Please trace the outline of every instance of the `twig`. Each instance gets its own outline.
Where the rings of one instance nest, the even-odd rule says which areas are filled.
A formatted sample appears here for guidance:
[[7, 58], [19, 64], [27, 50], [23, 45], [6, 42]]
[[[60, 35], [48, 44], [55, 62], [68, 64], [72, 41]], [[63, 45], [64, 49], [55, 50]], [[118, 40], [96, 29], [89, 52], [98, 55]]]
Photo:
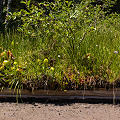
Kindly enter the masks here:
[[116, 98], [115, 92], [114, 81], [113, 82], [113, 105], [115, 105], [115, 96]]
[[82, 42], [85, 37], [85, 36], [87, 32], [86, 31], [83, 35], [83, 36], [80, 40], [80, 44]]

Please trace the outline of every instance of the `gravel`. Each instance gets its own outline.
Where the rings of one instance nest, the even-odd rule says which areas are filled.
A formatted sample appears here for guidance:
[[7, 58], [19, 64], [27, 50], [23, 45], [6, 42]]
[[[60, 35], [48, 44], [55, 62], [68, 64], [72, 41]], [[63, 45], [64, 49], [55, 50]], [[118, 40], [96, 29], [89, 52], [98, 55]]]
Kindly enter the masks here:
[[104, 104], [97, 104], [79, 103], [45, 103], [25, 103], [5, 102], [1, 102], [0, 105], [0, 120], [120, 120], [120, 105]]

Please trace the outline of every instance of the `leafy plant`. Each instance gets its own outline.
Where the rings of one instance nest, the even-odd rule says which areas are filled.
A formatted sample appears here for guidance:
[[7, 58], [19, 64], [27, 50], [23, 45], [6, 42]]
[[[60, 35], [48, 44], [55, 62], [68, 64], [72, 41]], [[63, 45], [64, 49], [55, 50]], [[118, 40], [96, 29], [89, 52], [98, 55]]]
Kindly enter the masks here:
[[[6, 84], [16, 89], [22, 86], [26, 89], [30, 89], [32, 91], [36, 89], [57, 89], [61, 90], [70, 89], [94, 89], [97, 87], [111, 88], [113, 83], [119, 84], [119, 47], [120, 32], [119, 25], [119, 14], [112, 14], [108, 15], [104, 10], [106, 2], [103, 6], [97, 4], [93, 6], [90, 1], [83, 1], [78, 4], [71, 2], [60, 0], [53, 2], [43, 2], [36, 4], [31, 3], [30, 0], [22, 3], [26, 4], [28, 10], [22, 9], [18, 12], [11, 13], [10, 20], [11, 18], [14, 22], [18, 21], [19, 23], [16, 30], [12, 32], [8, 32], [3, 36], [1, 33], [0, 39], [0, 43], [2, 54], [5, 52], [6, 57], [1, 57], [1, 69], [3, 69], [3, 74], [1, 71], [1, 81], [4, 77], [9, 84]], [[11, 51], [16, 57], [15, 61], [8, 60], [6, 51], [3, 52], [3, 48], [6, 49], [10, 49]], [[12, 72], [13, 76], [9, 76]], [[6, 67], [4, 66], [6, 63]]]

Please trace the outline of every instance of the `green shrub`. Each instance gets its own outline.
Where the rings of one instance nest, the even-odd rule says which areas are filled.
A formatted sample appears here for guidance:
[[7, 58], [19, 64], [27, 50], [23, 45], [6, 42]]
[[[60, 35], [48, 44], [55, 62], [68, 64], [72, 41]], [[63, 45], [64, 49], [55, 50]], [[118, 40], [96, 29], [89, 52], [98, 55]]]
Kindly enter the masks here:
[[[74, 2], [62, 1], [58, 0], [53, 3], [46, 2], [38, 3], [39, 7], [33, 4], [30, 4], [30, 0], [28, 3], [24, 2], [29, 10], [29, 12], [23, 9], [19, 12], [12, 13], [10, 17], [13, 21], [17, 20], [22, 23], [17, 27], [17, 31], [11, 32], [6, 33], [4, 36], [0, 35], [0, 47], [6, 49], [10, 49], [16, 57], [16, 61], [18, 64], [17, 71], [14, 72], [14, 79], [11, 77], [13, 81], [19, 76], [20, 76], [20, 83], [24, 84], [28, 88], [35, 88], [37, 84], [39, 89], [51, 89], [59, 87], [59, 89], [82, 89], [85, 87], [91, 89], [95, 86], [101, 87], [102, 81], [106, 83], [111, 84], [119, 79], [119, 55], [120, 51], [119, 47], [120, 41], [119, 14], [111, 14], [107, 16], [100, 4], [95, 6], [90, 5], [90, 1], [83, 1], [79, 4], [74, 4]], [[12, 72], [10, 70], [15, 67], [15, 64], [10, 64], [5, 62], [5, 64], [11, 68], [6, 69], [8, 70], [3, 72], [3, 78], [6, 73]], [[40, 6], [45, 6], [49, 14], [45, 14], [45, 10]], [[1, 71], [4, 70], [3, 61], [1, 61]], [[53, 84], [52, 88], [50, 88], [50, 84]], [[9, 60], [6, 57], [5, 60]], [[105, 87], [105, 83], [102, 87]], [[21, 74], [19, 75], [19, 71]]]

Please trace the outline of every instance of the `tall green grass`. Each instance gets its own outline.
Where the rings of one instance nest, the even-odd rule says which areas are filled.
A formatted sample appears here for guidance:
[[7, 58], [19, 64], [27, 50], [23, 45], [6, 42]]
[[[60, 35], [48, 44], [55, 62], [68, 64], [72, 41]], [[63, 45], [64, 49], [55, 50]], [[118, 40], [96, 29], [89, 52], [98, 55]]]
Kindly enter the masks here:
[[[97, 14], [101, 11], [100, 7], [96, 8], [96, 12], [92, 7], [88, 16], [88, 9], [82, 3], [73, 10], [64, 6], [60, 13], [54, 11], [50, 17], [46, 17], [46, 19], [41, 20], [41, 24], [35, 30], [38, 32], [31, 31], [35, 34], [28, 34], [25, 32], [19, 32], [16, 30], [13, 32], [8, 32], [4, 35], [0, 33], [0, 48], [2, 53], [5, 50], [10, 50], [15, 57], [19, 68], [24, 69], [22, 74], [23, 79], [22, 80], [24, 84], [28, 81], [32, 81], [34, 82], [37, 80], [41, 80], [43, 74], [47, 75], [48, 79], [59, 82], [63, 88], [67, 85], [70, 80], [75, 83], [76, 81], [79, 85], [84, 78], [85, 81], [88, 76], [91, 76], [100, 81], [102, 80], [112, 82], [119, 79], [120, 65], [119, 66], [120, 50], [120, 29], [119, 15], [112, 14], [111, 16], [100, 18], [101, 16]], [[49, 61], [47, 65], [44, 64], [44, 59], [48, 59]], [[58, 16], [57, 20], [55, 20], [54, 16]], [[82, 10], [86, 10], [84, 14]], [[51, 69], [52, 66], [55, 69]], [[63, 86], [63, 81], [65, 82]], [[27, 21], [28, 23], [31, 21]], [[30, 28], [28, 27], [26, 30]], [[71, 74], [73, 77], [71, 78]], [[94, 77], [97, 76], [97, 78]]]

